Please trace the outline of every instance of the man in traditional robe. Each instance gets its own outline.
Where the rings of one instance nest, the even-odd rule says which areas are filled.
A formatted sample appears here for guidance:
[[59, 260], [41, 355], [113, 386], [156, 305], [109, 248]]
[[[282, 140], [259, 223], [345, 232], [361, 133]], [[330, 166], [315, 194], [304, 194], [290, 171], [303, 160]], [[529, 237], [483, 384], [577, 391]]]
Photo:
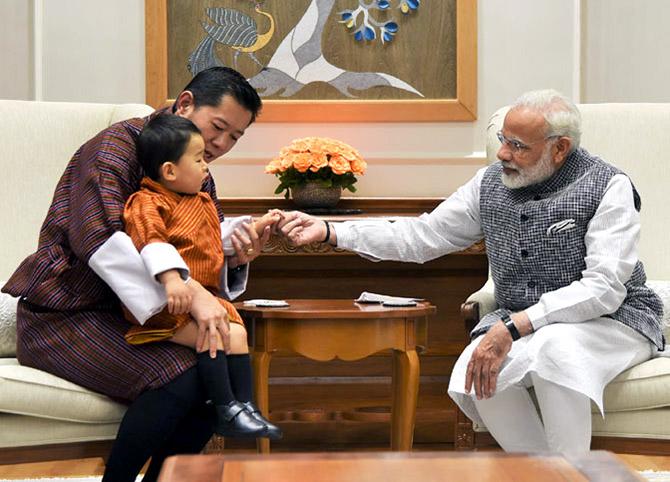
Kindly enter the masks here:
[[[54, 198], [41, 229], [38, 250], [23, 261], [2, 290], [20, 298], [17, 315], [17, 356], [20, 364], [40, 369], [129, 404], [108, 460], [104, 480], [119, 482], [133, 480], [147, 460], [152, 460], [144, 480], [156, 480], [164, 459], [175, 453], [198, 453], [213, 434], [214, 414], [205, 404], [206, 399], [194, 367], [196, 358], [194, 350], [168, 342], [136, 346], [127, 343], [123, 337], [131, 326], [122, 315], [121, 302], [142, 322], [165, 306], [165, 292], [154, 275], [173, 268], [188, 272], [188, 268], [174, 248], [139, 254], [123, 230], [122, 218], [125, 200], [138, 189], [144, 173], [136, 157], [135, 143], [144, 125], [155, 113], [146, 118], [136, 118], [114, 124], [87, 142], [74, 154], [56, 188]], [[232, 69], [219, 67], [200, 72], [180, 93], [171, 109], [161, 110], [188, 118], [199, 128], [205, 141], [205, 161], [211, 162], [229, 151], [255, 119], [262, 105], [259, 96], [243, 77]], [[217, 209], [224, 239], [233, 243], [235, 255], [226, 259], [222, 274], [222, 296], [232, 300], [245, 290], [249, 262], [257, 256], [270, 231], [260, 238], [252, 229], [232, 230], [240, 226], [236, 220], [225, 219], [218, 201]], [[246, 333], [240, 324], [231, 332], [223, 306], [198, 283], [189, 283], [193, 297], [191, 316], [197, 321], [199, 330], [215, 339], [217, 330], [229, 346], [246, 345]], [[214, 182], [210, 175], [201, 187], [213, 200], [217, 200]]]
[[[484, 238], [499, 309], [484, 316], [471, 334], [472, 340], [456, 362], [450, 381], [449, 394], [471, 419], [483, 422], [505, 451], [582, 453], [589, 450], [591, 435], [591, 400], [601, 409], [604, 386], [625, 369], [648, 359], [666, 344], [661, 329], [662, 303], [645, 284], [646, 278], [638, 254], [640, 198], [628, 176], [580, 147], [581, 119], [577, 106], [557, 92], [548, 90], [526, 93], [508, 110], [499, 138], [498, 162], [483, 169], [428, 215], [392, 222], [371, 220], [329, 224], [298, 212], [286, 214], [280, 225], [283, 232], [297, 244], [316, 241], [328, 242], [375, 260], [424, 262], [464, 248]], [[533, 386], [541, 413], [536, 410], [527, 389]]]

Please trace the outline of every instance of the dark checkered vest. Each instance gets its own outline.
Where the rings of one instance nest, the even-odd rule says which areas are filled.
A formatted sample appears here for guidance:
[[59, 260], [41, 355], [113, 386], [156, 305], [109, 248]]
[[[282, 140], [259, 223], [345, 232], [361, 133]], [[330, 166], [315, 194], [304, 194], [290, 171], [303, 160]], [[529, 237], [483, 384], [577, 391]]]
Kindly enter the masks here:
[[[622, 172], [582, 149], [578, 149], [570, 155], [559, 171], [549, 179], [541, 183], [521, 189], [508, 189], [501, 181], [502, 166], [499, 162], [490, 166], [485, 172], [481, 185], [480, 203], [481, 219], [490, 267], [495, 286], [495, 296], [500, 309], [484, 316], [471, 334], [473, 338], [483, 333], [505, 313], [521, 311], [538, 302], [541, 295], [568, 285], [581, 277], [581, 272], [586, 268], [585, 259], [586, 253], [585, 236], [588, 224], [597, 210], [607, 185], [613, 176]], [[652, 341], [660, 350], [665, 344], [660, 323], [663, 310], [661, 301], [655, 293], [645, 286], [646, 277], [642, 263], [638, 261], [630, 279], [625, 283], [627, 295], [619, 308], [608, 316], [632, 328]], [[636, 210], [640, 208], [640, 197], [633, 187]]]

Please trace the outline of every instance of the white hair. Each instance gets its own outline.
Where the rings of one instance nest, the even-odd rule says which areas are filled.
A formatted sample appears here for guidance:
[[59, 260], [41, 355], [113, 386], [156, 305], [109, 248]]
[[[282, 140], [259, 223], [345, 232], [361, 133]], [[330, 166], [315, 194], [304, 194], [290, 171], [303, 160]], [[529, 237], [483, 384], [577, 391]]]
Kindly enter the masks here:
[[553, 136], [569, 137], [571, 141], [570, 153], [580, 146], [581, 134], [581, 115], [575, 104], [569, 99], [557, 91], [552, 89], [531, 91], [523, 94], [513, 103], [512, 108], [527, 108], [538, 112], [543, 115], [547, 126], [546, 137]]

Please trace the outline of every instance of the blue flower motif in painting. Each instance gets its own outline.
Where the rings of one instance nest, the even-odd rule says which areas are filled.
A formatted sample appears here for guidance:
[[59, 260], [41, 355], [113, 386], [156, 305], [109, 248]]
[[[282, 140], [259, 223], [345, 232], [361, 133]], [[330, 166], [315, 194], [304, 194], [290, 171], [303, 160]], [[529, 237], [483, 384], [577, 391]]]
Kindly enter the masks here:
[[[399, 25], [394, 21], [390, 20], [386, 21], [378, 20], [374, 15], [374, 10], [388, 10], [393, 4], [393, 0], [374, 0], [373, 2], [367, 3], [360, 1], [358, 7], [354, 10], [345, 10], [338, 13], [341, 17], [340, 23], [344, 23], [346, 27], [352, 31], [355, 40], [359, 42], [370, 42], [378, 37], [383, 44], [392, 41], [399, 31]], [[407, 14], [418, 9], [420, 5], [420, 0], [397, 0], [397, 9], [400, 9], [403, 14]]]
[[418, 9], [420, 4], [420, 0], [401, 0], [399, 7], [402, 13], [405, 14], [411, 13], [413, 10], [417, 10]]
[[364, 40], [367, 41], [373, 40], [376, 38], [376, 34], [375, 30], [369, 27], [363, 25], [355, 31], [354, 36], [355, 40], [360, 41]]
[[382, 42], [384, 43], [393, 40], [394, 36], [398, 30], [398, 25], [394, 22], [388, 22], [383, 25], [380, 29], [382, 37]]

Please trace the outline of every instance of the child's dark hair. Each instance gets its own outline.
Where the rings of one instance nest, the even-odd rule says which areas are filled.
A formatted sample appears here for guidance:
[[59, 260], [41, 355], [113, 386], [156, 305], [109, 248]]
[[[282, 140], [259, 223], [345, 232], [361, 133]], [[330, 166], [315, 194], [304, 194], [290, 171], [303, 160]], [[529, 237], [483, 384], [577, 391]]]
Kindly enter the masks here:
[[189, 119], [171, 114], [159, 114], [150, 120], [144, 127], [136, 143], [137, 157], [147, 176], [156, 181], [159, 180], [160, 167], [166, 162], [172, 162], [176, 163], [185, 151], [194, 133], [200, 135], [200, 130]]
[[207, 106], [216, 107], [220, 104], [222, 97], [226, 95], [232, 96], [238, 103], [252, 114], [251, 122], [254, 122], [262, 107], [262, 102], [257, 92], [241, 74], [232, 68], [220, 66], [206, 69], [197, 74], [183, 90], [192, 92], [195, 107]]

